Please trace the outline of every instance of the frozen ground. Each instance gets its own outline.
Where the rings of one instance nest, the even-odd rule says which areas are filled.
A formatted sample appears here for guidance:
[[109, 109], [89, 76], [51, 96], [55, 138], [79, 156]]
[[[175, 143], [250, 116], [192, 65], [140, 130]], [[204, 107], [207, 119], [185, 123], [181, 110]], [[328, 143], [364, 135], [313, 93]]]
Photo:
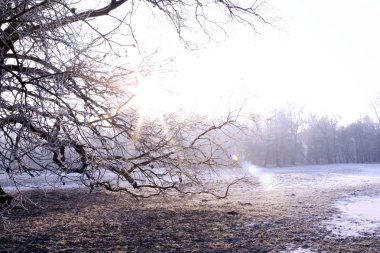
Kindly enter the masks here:
[[[380, 182], [380, 164], [340, 164], [326, 165], [304, 166], [298, 166], [278, 168], [262, 168], [246, 163], [242, 163], [240, 168], [224, 170], [217, 173], [219, 179], [233, 178], [245, 176], [254, 178], [259, 182], [261, 186], [260, 190], [280, 190], [284, 188], [302, 188], [329, 189], [344, 186], [353, 186]], [[53, 188], [60, 187], [67, 188], [78, 187], [81, 183], [77, 174], [66, 174], [59, 176], [46, 173], [32, 178], [28, 175], [18, 175], [17, 180], [20, 184], [22, 188]], [[5, 189], [10, 190], [14, 189], [14, 184], [4, 174], [0, 174], [0, 184]], [[214, 178], [214, 174], [211, 176]]]
[[65, 189], [70, 188], [78, 188], [83, 187], [80, 179], [80, 175], [75, 173], [69, 174], [55, 175], [51, 173], [42, 173], [41, 175], [32, 177], [28, 174], [18, 175], [14, 176], [14, 180], [17, 181], [17, 190], [14, 183], [14, 182], [1, 173], [0, 176], [0, 184], [4, 190], [11, 193], [12, 192], [18, 190], [44, 189], [61, 188]]
[[231, 177], [236, 177], [243, 175], [256, 178], [259, 181], [262, 188], [269, 190], [281, 190], [285, 188], [301, 188], [328, 189], [351, 186], [355, 186], [380, 182], [380, 164], [341, 164], [323, 165], [297, 166], [277, 168], [262, 168], [246, 163], [242, 163], [240, 169], [232, 170], [223, 174], [224, 176]]
[[[109, 238], [115, 241], [128, 235], [125, 241], [120, 241], [113, 246], [118, 247], [126, 243], [132, 249], [143, 248], [147, 252], [154, 252], [153, 247], [159, 245], [164, 249], [171, 249], [180, 245], [190, 248], [198, 247], [198, 252], [205, 252], [213, 247], [219, 248], [221, 252], [237, 252], [237, 249], [253, 249], [249, 252], [291, 252], [295, 253], [334, 252], [377, 252], [377, 246], [380, 242], [380, 216], [380, 169], [380, 165], [359, 165], [355, 164], [274, 168], [259, 168], [244, 162], [240, 168], [219, 171], [218, 181], [213, 177], [215, 188], [225, 190], [219, 183], [226, 179], [230, 182], [237, 177], [246, 176], [248, 180], [243, 180], [231, 187], [230, 198], [219, 200], [207, 195], [193, 195], [186, 197], [176, 195], [147, 200], [133, 206], [127, 196], [100, 192], [96, 194], [78, 193], [82, 190], [49, 191], [45, 196], [30, 190], [32, 201], [45, 205], [43, 211], [35, 209], [36, 215], [15, 213], [9, 220], [18, 237], [6, 236], [0, 243], [12, 249], [22, 245], [44, 246], [65, 248], [80, 239], [87, 240], [91, 247], [100, 242], [99, 252], [107, 252], [104, 247], [109, 247]], [[74, 175], [66, 175], [62, 178], [50, 175], [30, 178], [26, 176], [19, 177], [25, 188], [32, 187], [48, 188], [57, 187], [74, 188], [79, 187]], [[0, 174], [0, 183], [6, 190], [12, 190], [12, 183]], [[57, 243], [55, 239], [46, 243], [46, 234], [64, 242]], [[83, 222], [94, 225], [89, 229], [83, 230]], [[45, 179], [51, 180], [53, 184], [46, 184]], [[99, 228], [104, 228], [103, 232], [99, 234]], [[58, 237], [54, 237], [59, 229], [60, 233]], [[55, 215], [58, 209], [61, 215]], [[104, 220], [110, 225], [104, 226]], [[33, 232], [27, 231], [26, 226]], [[100, 236], [94, 239], [95, 234]], [[134, 234], [134, 239], [129, 238]]]
[[[353, 187], [379, 184], [380, 180], [380, 164], [342, 164], [307, 166], [297, 166], [281, 168], [260, 168], [247, 163], [243, 163], [240, 168], [223, 171], [219, 175], [219, 179], [229, 179], [244, 176], [254, 179], [260, 185], [253, 190], [260, 191], [277, 192], [287, 190], [298, 192], [309, 190], [317, 192], [332, 192], [337, 189], [346, 189]], [[330, 217], [322, 226], [329, 230], [334, 234], [341, 237], [358, 236], [362, 236], [368, 234], [376, 234], [380, 235], [379, 231], [380, 225], [380, 195], [374, 195], [368, 196], [364, 195], [354, 196], [350, 196], [347, 192], [347, 197], [339, 200], [335, 205], [337, 212]], [[57, 177], [56, 175], [47, 174], [37, 177], [32, 177], [24, 175], [18, 177], [18, 181], [21, 182], [21, 189], [45, 188], [74, 188], [81, 187], [80, 181], [75, 174], [64, 175], [64, 177]], [[15, 189], [12, 182], [3, 175], [0, 174], [0, 185], [7, 191], [14, 191]]]
[[[326, 190], [332, 190], [342, 187], [366, 185], [380, 183], [380, 165], [376, 164], [367, 165], [359, 164], [339, 164], [337, 165], [311, 166], [299, 167], [276, 168], [261, 170], [257, 177], [261, 181], [263, 186], [267, 188], [280, 190], [283, 188], [310, 188]], [[380, 195], [368, 196], [361, 196], [349, 197], [339, 201], [334, 205], [338, 209], [338, 213], [334, 215], [323, 225], [334, 234], [342, 237], [359, 236], [374, 234], [380, 235], [379, 231], [380, 227]], [[274, 178], [269, 183], [261, 174]], [[248, 170], [256, 170], [248, 167]]]
[[[380, 164], [343, 164], [287, 167], [281, 168], [260, 168], [244, 162], [239, 170], [224, 174], [228, 177], [234, 177], [242, 174], [249, 177], [254, 177], [260, 184], [260, 190], [269, 191], [277, 191], [292, 190], [295, 192], [299, 191], [312, 190], [316, 192], [330, 192], [340, 189], [346, 189], [370, 185], [375, 185], [380, 183]], [[374, 234], [380, 236], [380, 194], [366, 196], [368, 195], [351, 196], [352, 192], [347, 192], [347, 197], [338, 201], [334, 205], [338, 212], [321, 225], [330, 230], [333, 234], [344, 238], [352, 236], [362, 236]], [[289, 251], [292, 252], [308, 252], [303, 249], [299, 249], [302, 251]]]
[[342, 237], [357, 236], [365, 236], [371, 234], [376, 234], [380, 237], [380, 233], [376, 233], [380, 230], [380, 194], [375, 196], [366, 196], [352, 197], [338, 202], [336, 205], [340, 213], [335, 214], [331, 219], [326, 221], [325, 226], [335, 234]]

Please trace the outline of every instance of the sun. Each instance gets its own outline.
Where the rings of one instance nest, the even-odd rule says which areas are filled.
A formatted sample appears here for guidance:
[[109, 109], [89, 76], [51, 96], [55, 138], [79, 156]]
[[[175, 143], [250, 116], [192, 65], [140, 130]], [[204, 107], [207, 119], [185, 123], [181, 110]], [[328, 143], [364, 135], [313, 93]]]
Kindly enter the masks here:
[[134, 87], [130, 88], [129, 90], [134, 96], [131, 102], [133, 107], [136, 108], [142, 118], [149, 118], [154, 120], [161, 119], [164, 114], [175, 111], [178, 106], [176, 103], [176, 98], [174, 94], [170, 90], [170, 89], [160, 82], [159, 78], [153, 75], [145, 76], [137, 75], [136, 80]]

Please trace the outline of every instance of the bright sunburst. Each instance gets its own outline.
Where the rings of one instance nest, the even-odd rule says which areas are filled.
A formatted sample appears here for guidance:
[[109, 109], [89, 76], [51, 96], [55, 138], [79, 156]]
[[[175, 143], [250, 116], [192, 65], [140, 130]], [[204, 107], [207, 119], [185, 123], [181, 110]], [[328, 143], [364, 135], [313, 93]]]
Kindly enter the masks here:
[[131, 90], [135, 97], [133, 98], [132, 103], [135, 108], [139, 111], [140, 117], [146, 118], [161, 119], [163, 114], [168, 111], [173, 109], [174, 105], [174, 99], [169, 90], [159, 83], [157, 79], [153, 76], [145, 76], [138, 75], [136, 79], [136, 85]]
[[126, 91], [132, 95], [133, 97], [130, 103], [131, 107], [137, 110], [138, 118], [134, 135], [134, 140], [137, 141], [140, 137], [141, 129], [145, 123], [153, 121], [159, 124], [167, 131], [168, 131], [165, 119], [165, 114], [175, 111], [178, 107], [175, 103], [176, 96], [170, 92], [169, 88], [160, 83], [160, 78], [153, 73], [146, 75], [138, 73], [134, 78], [133, 85], [127, 87]]

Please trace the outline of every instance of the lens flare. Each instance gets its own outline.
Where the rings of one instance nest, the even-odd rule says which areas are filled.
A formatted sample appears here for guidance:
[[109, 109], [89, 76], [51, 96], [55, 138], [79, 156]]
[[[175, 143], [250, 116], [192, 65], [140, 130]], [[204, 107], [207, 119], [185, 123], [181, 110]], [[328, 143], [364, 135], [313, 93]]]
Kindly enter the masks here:
[[276, 179], [272, 174], [264, 172], [259, 168], [255, 166], [248, 162], [243, 162], [241, 165], [242, 169], [247, 172], [258, 180], [262, 186], [266, 189], [273, 189], [276, 184]]
[[229, 155], [230, 159], [234, 161], [238, 161], [239, 159], [237, 155], [233, 153], [230, 153]]
[[259, 179], [262, 185], [267, 189], [273, 189], [275, 185], [275, 177], [273, 175], [269, 174], [263, 174], [265, 175], [261, 175], [260, 179]]

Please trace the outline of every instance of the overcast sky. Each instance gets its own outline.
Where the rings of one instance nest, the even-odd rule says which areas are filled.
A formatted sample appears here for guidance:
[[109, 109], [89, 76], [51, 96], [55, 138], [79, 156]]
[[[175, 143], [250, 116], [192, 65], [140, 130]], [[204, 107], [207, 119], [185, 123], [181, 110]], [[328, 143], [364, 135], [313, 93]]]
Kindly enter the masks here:
[[178, 49], [169, 43], [160, 48], [161, 54], [168, 58], [173, 58], [173, 62], [166, 67], [173, 71], [168, 78], [161, 78], [160, 75], [152, 76], [150, 82], [161, 82], [171, 94], [162, 101], [154, 101], [167, 107], [188, 106], [192, 105], [204, 112], [211, 113], [229, 101], [232, 105], [242, 103], [244, 98], [249, 98], [248, 105], [254, 111], [262, 113], [274, 107], [280, 107], [289, 102], [304, 106], [306, 112], [339, 116], [343, 122], [351, 122], [366, 114], [372, 114], [369, 104], [380, 90], [380, 9], [380, 1], [372, 0], [355, 1], [351, 0], [318, 1], [294, 0], [269, 0], [270, 7], [267, 11], [269, 16], [277, 16], [281, 19], [273, 24], [280, 29], [259, 25], [257, 34], [250, 33], [247, 28], [239, 28], [230, 32], [229, 37], [222, 42], [205, 44], [200, 50], [191, 52]]

